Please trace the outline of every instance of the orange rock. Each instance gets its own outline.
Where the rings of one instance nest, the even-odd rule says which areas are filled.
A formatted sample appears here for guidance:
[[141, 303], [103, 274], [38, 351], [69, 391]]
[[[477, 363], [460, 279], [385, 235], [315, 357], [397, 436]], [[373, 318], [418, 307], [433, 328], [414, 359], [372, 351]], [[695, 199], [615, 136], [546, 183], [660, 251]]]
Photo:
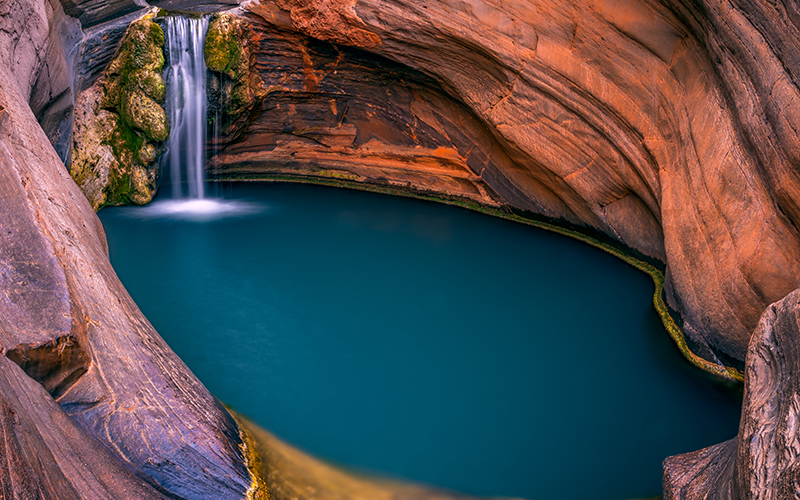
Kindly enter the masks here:
[[[465, 163], [485, 183], [495, 202], [595, 229], [668, 265], [670, 304], [682, 313], [689, 336], [722, 356], [742, 362], [749, 337], [765, 307], [800, 286], [800, 176], [794, 166], [800, 162], [797, 132], [800, 128], [800, 93], [796, 84], [799, 33], [782, 6], [750, 1], [747, 7], [707, 0], [704, 14], [693, 4], [598, 0], [550, 2], [471, 0], [424, 3], [400, 0], [388, 4], [374, 0], [251, 1], [250, 11], [287, 12], [295, 29], [338, 45], [327, 46], [262, 27], [262, 76], [284, 87], [271, 101], [291, 100], [296, 110], [313, 106], [318, 94], [333, 95], [350, 105], [346, 118], [334, 118], [357, 127], [356, 147], [372, 136], [391, 146], [453, 147], [465, 159], [477, 153], [483, 160]], [[308, 94], [300, 95], [291, 52], [310, 50], [314, 68], [330, 70]], [[280, 44], [289, 54], [284, 63], [275, 63], [267, 49]], [[370, 54], [350, 52], [342, 44], [369, 49]], [[268, 103], [258, 121], [268, 121], [272, 109]], [[429, 141], [421, 137], [424, 123], [431, 128]], [[276, 64], [286, 69], [281, 76], [271, 73]], [[289, 119], [278, 134], [295, 129]], [[390, 123], [392, 115], [406, 125]], [[456, 131], [464, 121], [473, 125]]]

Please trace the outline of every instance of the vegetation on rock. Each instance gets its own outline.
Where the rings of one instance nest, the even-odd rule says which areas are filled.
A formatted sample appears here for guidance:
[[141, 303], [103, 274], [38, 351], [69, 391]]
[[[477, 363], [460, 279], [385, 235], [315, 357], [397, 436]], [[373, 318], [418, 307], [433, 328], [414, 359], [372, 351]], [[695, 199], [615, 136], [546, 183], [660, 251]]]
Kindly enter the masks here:
[[106, 189], [109, 183], [109, 172], [117, 169], [117, 162], [112, 147], [108, 144], [109, 132], [116, 127], [117, 116], [106, 110], [98, 109], [103, 96], [102, 85], [95, 85], [80, 94], [76, 100], [73, 133], [73, 147], [70, 171], [72, 177], [81, 189], [95, 211], [106, 204]]
[[231, 139], [239, 135], [245, 128], [252, 112], [265, 95], [261, 78], [251, 63], [250, 36], [249, 28], [239, 19], [227, 13], [223, 13], [213, 18], [209, 25], [204, 47], [204, 56], [207, 67], [211, 72], [209, 83], [210, 111], [212, 123], [216, 126], [220, 134]]
[[243, 29], [240, 21], [227, 13], [223, 13], [214, 19], [209, 25], [204, 50], [205, 61], [208, 69], [221, 73], [225, 73], [234, 80], [238, 80], [249, 72], [249, 44], [243, 43]]
[[164, 64], [164, 32], [148, 15], [132, 23], [121, 43], [117, 57], [111, 62], [102, 79], [84, 93], [86, 94], [83, 112], [76, 116], [76, 132], [73, 139], [73, 158], [71, 174], [84, 192], [95, 210], [107, 205], [145, 204], [152, 200], [156, 190], [156, 160], [170, 129], [165, 110], [161, 107], [167, 90], [161, 74]]

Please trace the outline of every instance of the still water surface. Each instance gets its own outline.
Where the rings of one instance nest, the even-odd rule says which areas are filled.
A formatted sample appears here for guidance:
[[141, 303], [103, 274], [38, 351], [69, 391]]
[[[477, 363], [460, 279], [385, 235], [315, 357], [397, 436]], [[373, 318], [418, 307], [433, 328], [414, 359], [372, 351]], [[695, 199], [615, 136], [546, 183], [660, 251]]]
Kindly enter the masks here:
[[142, 208], [105, 208], [99, 214], [107, 233], [112, 261], [123, 283], [152, 324], [213, 394], [285, 440], [320, 457], [354, 468], [422, 482], [471, 494], [515, 496], [539, 500], [618, 499], [659, 495], [661, 461], [669, 455], [691, 451], [732, 438], [738, 426], [740, 397], [714, 385], [681, 359], [651, 306], [651, 278], [615, 258], [569, 238], [452, 207], [419, 201], [308, 185], [234, 184], [224, 217], [203, 213], [187, 218], [162, 203]]

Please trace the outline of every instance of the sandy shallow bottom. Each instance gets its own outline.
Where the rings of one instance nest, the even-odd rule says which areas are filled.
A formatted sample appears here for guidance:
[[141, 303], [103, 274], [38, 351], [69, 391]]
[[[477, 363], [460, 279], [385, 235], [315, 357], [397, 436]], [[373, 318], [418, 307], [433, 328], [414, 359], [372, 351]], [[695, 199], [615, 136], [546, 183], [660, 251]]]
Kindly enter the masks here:
[[[412, 483], [366, 475], [322, 461], [287, 444], [242, 415], [232, 412], [236, 419], [252, 438], [250, 445], [254, 445], [261, 459], [260, 471], [269, 490], [270, 498], [277, 500], [466, 500], [490, 499], [517, 500], [509, 497], [478, 497], [459, 494]], [[629, 499], [632, 500], [655, 500], [662, 497], [657, 496], [644, 499]]]

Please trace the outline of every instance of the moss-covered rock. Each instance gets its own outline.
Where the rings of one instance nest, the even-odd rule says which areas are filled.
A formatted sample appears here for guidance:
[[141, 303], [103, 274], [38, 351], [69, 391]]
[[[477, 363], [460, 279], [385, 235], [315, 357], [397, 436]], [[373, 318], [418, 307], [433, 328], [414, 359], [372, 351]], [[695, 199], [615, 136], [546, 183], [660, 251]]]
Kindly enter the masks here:
[[[122, 114], [127, 125], [143, 131], [152, 141], [164, 141], [164, 129], [169, 130], [166, 124], [166, 114], [159, 104], [163, 102], [167, 90], [160, 72], [164, 67], [164, 31], [147, 16], [132, 23], [121, 43], [119, 53], [106, 70], [106, 77], [104, 106], [113, 109]], [[141, 109], [147, 116], [138, 116], [141, 120], [134, 119], [134, 113], [125, 111], [135, 99], [143, 96], [148, 98], [147, 104]], [[161, 114], [152, 110], [153, 104], [161, 109]]]
[[139, 90], [133, 89], [129, 89], [124, 92], [121, 112], [126, 125], [134, 129], [142, 131], [146, 137], [155, 141], [163, 142], [169, 137], [169, 127], [165, 111], [152, 99]]
[[252, 112], [266, 95], [261, 78], [254, 66], [250, 46], [251, 31], [244, 21], [228, 13], [224, 13], [212, 18], [208, 29], [204, 47], [204, 56], [206, 64], [211, 73], [209, 81], [210, 113], [212, 123], [217, 126], [220, 134], [231, 140], [244, 130]]
[[139, 150], [138, 155], [138, 159], [141, 164], [148, 165], [152, 163], [156, 160], [158, 154], [158, 150], [153, 144], [149, 143], [144, 143]]
[[165, 61], [163, 49], [165, 42], [164, 34], [162, 28], [152, 20], [152, 16], [148, 15], [132, 23], [121, 43], [118, 55], [108, 68], [106, 74], [112, 76], [120, 75], [126, 77], [126, 73], [135, 69], [143, 69], [158, 72], [162, 69]]
[[226, 74], [233, 80], [238, 80], [248, 75], [250, 70], [249, 59], [249, 41], [245, 36], [245, 30], [240, 20], [227, 13], [223, 13], [210, 22], [204, 47], [204, 55], [207, 67], [213, 71]]
[[118, 54], [106, 70], [104, 77], [84, 93], [83, 112], [76, 116], [71, 173], [96, 210], [106, 205], [145, 204], [152, 200], [156, 190], [156, 160], [169, 134], [169, 124], [165, 111], [161, 106], [165, 97], [166, 89], [161, 73], [164, 63], [164, 35], [161, 27], [152, 21], [151, 14], [132, 23], [121, 43]]
[[145, 69], [135, 70], [130, 72], [127, 81], [126, 90], [131, 91], [136, 90], [141, 92], [159, 104], [163, 104], [166, 93], [166, 85], [160, 73]]
[[116, 168], [117, 161], [112, 148], [108, 143], [111, 131], [115, 128], [117, 118], [113, 113], [100, 109], [100, 105], [103, 95], [103, 90], [101, 86], [95, 85], [80, 94], [76, 100], [74, 115], [72, 160], [70, 170], [70, 174], [87, 198], [93, 209], [97, 210], [106, 203], [106, 191], [109, 181], [109, 172]]

